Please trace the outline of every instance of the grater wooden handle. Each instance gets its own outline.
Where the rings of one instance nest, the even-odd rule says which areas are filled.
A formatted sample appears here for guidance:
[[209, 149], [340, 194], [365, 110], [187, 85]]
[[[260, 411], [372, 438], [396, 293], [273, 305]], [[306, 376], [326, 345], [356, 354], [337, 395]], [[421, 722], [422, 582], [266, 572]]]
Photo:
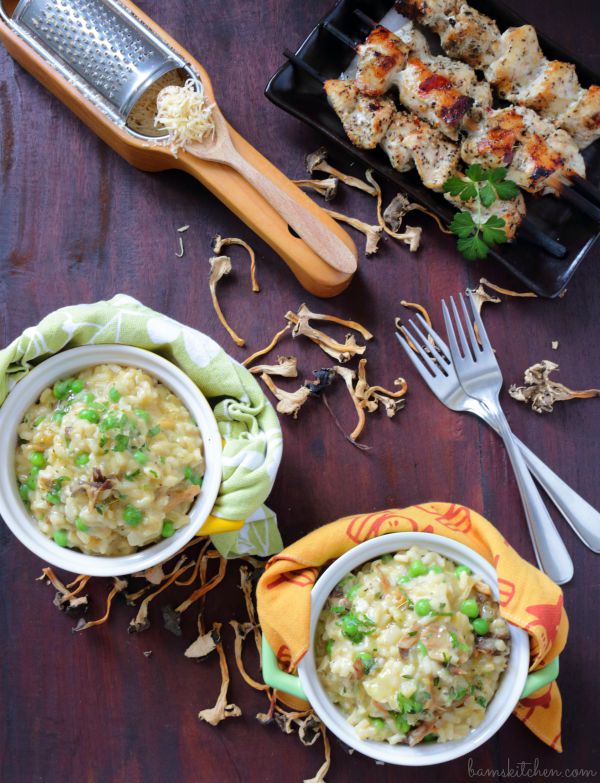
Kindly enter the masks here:
[[233, 129], [227, 126], [238, 155], [228, 165], [204, 160], [185, 150], [181, 150], [174, 165], [191, 174], [209, 189], [280, 255], [304, 287], [317, 296], [326, 297], [335, 295], [346, 287], [357, 268], [357, 253], [355, 245], [345, 231], [302, 191]]

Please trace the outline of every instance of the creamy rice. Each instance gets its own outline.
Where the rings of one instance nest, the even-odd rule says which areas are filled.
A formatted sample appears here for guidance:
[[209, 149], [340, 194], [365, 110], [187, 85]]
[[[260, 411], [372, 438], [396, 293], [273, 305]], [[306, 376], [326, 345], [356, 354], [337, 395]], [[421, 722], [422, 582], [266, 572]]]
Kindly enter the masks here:
[[443, 742], [463, 737], [483, 720], [487, 706], [496, 691], [510, 653], [509, 629], [488, 586], [465, 566], [458, 565], [437, 553], [413, 547], [369, 562], [345, 577], [329, 596], [320, 616], [315, 637], [315, 649], [318, 675], [329, 698], [338, 706], [361, 739], [415, 745], [422, 741]]
[[30, 407], [18, 428], [19, 441], [16, 452], [16, 473], [21, 496], [43, 533], [60, 545], [75, 548], [89, 554], [113, 556], [128, 554], [143, 546], [170, 536], [189, 521], [188, 510], [195, 497], [200, 493], [204, 470], [203, 447], [200, 431], [184, 404], [163, 384], [139, 368], [103, 364], [88, 368], [75, 377], [61, 380], [41, 394], [39, 401]]

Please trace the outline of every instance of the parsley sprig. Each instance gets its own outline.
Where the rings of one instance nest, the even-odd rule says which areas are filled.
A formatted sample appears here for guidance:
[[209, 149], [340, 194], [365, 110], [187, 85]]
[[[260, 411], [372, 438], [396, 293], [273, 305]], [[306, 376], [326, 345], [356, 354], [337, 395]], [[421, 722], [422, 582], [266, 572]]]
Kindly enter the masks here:
[[467, 168], [464, 177], [452, 176], [444, 184], [444, 191], [464, 202], [473, 202], [475, 208], [471, 211], [463, 210], [457, 213], [450, 224], [450, 230], [458, 237], [457, 248], [468, 261], [486, 257], [493, 246], [507, 241], [504, 219], [496, 215], [491, 215], [483, 222], [482, 208], [488, 208], [497, 200], [512, 200], [518, 196], [520, 188], [511, 180], [506, 179], [507, 170], [503, 167], [484, 169], [480, 164], [473, 164]]

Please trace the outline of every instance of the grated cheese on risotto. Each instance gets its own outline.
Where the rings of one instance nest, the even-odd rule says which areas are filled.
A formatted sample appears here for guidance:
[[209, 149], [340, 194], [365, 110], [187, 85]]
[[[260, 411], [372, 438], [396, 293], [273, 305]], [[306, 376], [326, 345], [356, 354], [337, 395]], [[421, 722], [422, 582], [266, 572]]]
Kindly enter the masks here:
[[188, 509], [201, 490], [204, 469], [203, 446], [199, 429], [185, 406], [166, 386], [139, 368], [103, 364], [88, 368], [75, 377], [60, 380], [42, 392], [39, 401], [30, 407], [18, 428], [19, 441], [16, 452], [16, 473], [21, 497], [43, 533], [61, 546], [76, 548], [87, 554], [112, 556], [129, 554], [139, 548], [171, 536], [189, 522]]
[[481, 722], [496, 691], [510, 652], [509, 630], [488, 585], [472, 574], [468, 567], [457, 564], [434, 552], [414, 547], [373, 560], [345, 577], [331, 593], [320, 616], [315, 639], [318, 676], [329, 698], [338, 706], [361, 739], [415, 745], [421, 742], [444, 742], [462, 737]]
[[212, 138], [215, 129], [212, 114], [215, 104], [208, 104], [206, 98], [203, 87], [201, 83], [196, 84], [193, 79], [188, 79], [183, 86], [170, 85], [162, 89], [157, 98], [157, 112], [155, 118], [155, 127], [160, 125], [170, 132], [172, 149], [174, 153], [191, 141], [202, 141]]

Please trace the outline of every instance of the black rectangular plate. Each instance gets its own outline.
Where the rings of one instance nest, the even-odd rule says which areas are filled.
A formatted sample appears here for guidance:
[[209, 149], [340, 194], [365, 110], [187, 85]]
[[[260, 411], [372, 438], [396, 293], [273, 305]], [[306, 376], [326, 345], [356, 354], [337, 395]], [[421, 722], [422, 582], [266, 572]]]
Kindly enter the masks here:
[[[529, 289], [544, 297], [554, 298], [563, 291], [577, 268], [600, 235], [600, 227], [562, 200], [551, 196], [536, 197], [525, 194], [528, 219], [547, 234], [567, 247], [567, 255], [562, 259], [554, 258], [538, 247], [522, 239], [493, 249], [489, 255], [507, 268]], [[352, 145], [346, 136], [336, 115], [329, 106], [321, 84], [287, 61], [269, 81], [264, 93], [274, 104], [320, 131], [360, 162], [383, 175], [414, 200], [429, 208], [447, 222], [451, 219], [452, 212], [444, 198], [423, 186], [415, 170], [405, 173], [394, 171], [382, 149], [362, 150]], [[393, 0], [340, 0], [310, 33], [296, 53], [326, 78], [336, 78], [349, 65], [354, 53], [321, 27], [327, 20], [356, 41], [365, 36], [353, 11], [358, 8], [373, 19], [379, 20], [392, 8]], [[471, 5], [496, 20], [501, 30], [528, 23], [497, 0], [472, 0]], [[575, 57], [540, 34], [540, 44], [547, 57], [575, 63], [582, 86], [600, 82], [600, 77], [578, 62]], [[583, 151], [589, 181], [597, 185], [600, 178], [600, 140]]]

